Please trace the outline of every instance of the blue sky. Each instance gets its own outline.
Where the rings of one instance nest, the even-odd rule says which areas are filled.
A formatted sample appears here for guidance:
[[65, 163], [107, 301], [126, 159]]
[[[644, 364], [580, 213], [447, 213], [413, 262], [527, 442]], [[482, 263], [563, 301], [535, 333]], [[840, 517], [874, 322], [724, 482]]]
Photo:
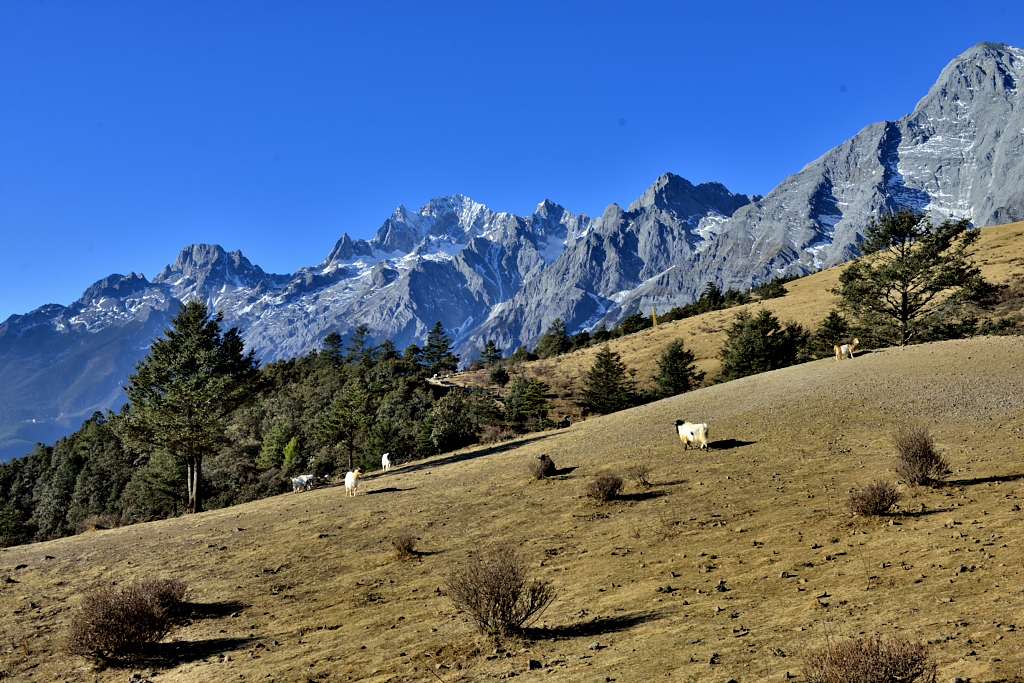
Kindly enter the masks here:
[[140, 271], [151, 277], [188, 242], [214, 242], [242, 251], [268, 271], [285, 272], [321, 261], [342, 232], [369, 237], [397, 204], [417, 207], [431, 197], [462, 192], [501, 210], [528, 212], [546, 196], [576, 211], [598, 214], [611, 202], [628, 203], [665, 170], [698, 181], [719, 180], [735, 191], [766, 194], [776, 183], [869, 123], [907, 114], [951, 58], [982, 39], [1024, 45], [1024, 3], [996, 1], [970, 7], [963, 2], [749, 3], [631, 2], [402, 3], [270, 2], [12, 2], [0, 5], [0, 319], [51, 302], [70, 304], [90, 283], [112, 272]]

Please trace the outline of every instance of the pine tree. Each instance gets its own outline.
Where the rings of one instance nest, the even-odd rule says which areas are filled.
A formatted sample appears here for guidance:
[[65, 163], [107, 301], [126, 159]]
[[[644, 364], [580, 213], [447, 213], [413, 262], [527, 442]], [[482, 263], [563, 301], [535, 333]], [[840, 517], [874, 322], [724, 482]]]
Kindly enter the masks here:
[[222, 315], [211, 316], [205, 304], [194, 300], [183, 307], [164, 336], [153, 343], [147, 356], [138, 366], [126, 389], [130, 409], [119, 423], [121, 437], [139, 451], [166, 451], [186, 466], [187, 512], [196, 512], [202, 509], [202, 466], [204, 458], [213, 453], [226, 441], [227, 420], [231, 412], [251, 395], [254, 388], [258, 365], [252, 352], [246, 354], [241, 336], [237, 328], [221, 331]]
[[316, 436], [321, 449], [327, 454], [339, 449], [347, 456], [347, 467], [349, 472], [354, 469], [356, 452], [364, 442], [370, 422], [369, 405], [369, 397], [365, 388], [358, 378], [348, 380], [323, 414], [316, 427]]
[[290, 473], [295, 471], [299, 464], [300, 453], [298, 437], [293, 436], [284, 447], [283, 452], [283, 461], [282, 468], [285, 473]]
[[489, 374], [489, 378], [491, 382], [499, 386], [504, 387], [510, 380], [510, 375], [504, 366], [498, 365], [493, 368]]
[[336, 332], [330, 332], [324, 339], [322, 352], [325, 358], [335, 365], [339, 365], [344, 361], [343, 344], [343, 340], [340, 334]]
[[500, 363], [503, 357], [501, 349], [497, 347], [497, 346], [493, 340], [488, 339], [482, 352], [481, 359], [485, 367], [492, 367]]
[[284, 457], [284, 449], [291, 437], [291, 431], [287, 425], [282, 423], [274, 423], [264, 436], [261, 449], [256, 461], [256, 466], [263, 470], [281, 467]]
[[658, 372], [656, 379], [659, 395], [666, 397], [683, 393], [692, 389], [703, 381], [705, 373], [696, 369], [694, 355], [690, 350], [686, 349], [682, 340], [674, 340], [665, 350], [657, 362]]
[[422, 353], [422, 361], [428, 372], [440, 374], [446, 372], [453, 372], [457, 370], [459, 361], [458, 356], [451, 352], [452, 344], [441, 322], [438, 321], [428, 335], [426, 344]]
[[884, 320], [892, 330], [886, 335], [891, 343], [905, 345], [924, 335], [929, 327], [949, 322], [949, 312], [957, 304], [969, 301], [987, 292], [989, 287], [970, 258], [979, 233], [967, 220], [948, 220], [935, 227], [928, 218], [912, 212], [902, 212], [884, 217], [867, 228], [862, 250], [866, 256], [849, 265], [840, 276], [840, 285], [836, 291], [842, 298], [843, 307], [864, 325]]
[[514, 426], [520, 428], [541, 429], [548, 424], [547, 416], [550, 409], [550, 403], [546, 397], [549, 387], [542, 381], [518, 375], [511, 383], [505, 399], [505, 409], [506, 419]]
[[568, 352], [571, 348], [572, 343], [567, 333], [566, 325], [563, 320], [559, 318], [552, 322], [546, 331], [539, 340], [534, 352], [541, 358], [550, 358]]
[[594, 363], [587, 373], [582, 394], [584, 407], [592, 413], [605, 414], [631, 407], [636, 401], [635, 384], [620, 356], [606, 345], [597, 352]]
[[809, 337], [803, 327], [795, 323], [786, 323], [784, 327], [770, 311], [761, 310], [755, 317], [745, 310], [737, 314], [727, 330], [727, 339], [720, 353], [722, 367], [719, 379], [725, 381], [792, 365], [799, 361], [804, 355]]

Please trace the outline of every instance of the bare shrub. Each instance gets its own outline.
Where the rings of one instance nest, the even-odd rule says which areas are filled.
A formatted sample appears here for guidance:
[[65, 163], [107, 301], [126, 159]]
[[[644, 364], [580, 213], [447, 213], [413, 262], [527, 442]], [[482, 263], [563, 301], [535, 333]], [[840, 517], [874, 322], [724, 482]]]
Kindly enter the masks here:
[[875, 637], [850, 640], [839, 644], [831, 644], [810, 654], [805, 660], [804, 674], [808, 683], [937, 683], [936, 665], [931, 662], [926, 648], [923, 644], [900, 638], [884, 639]]
[[109, 661], [128, 659], [141, 652], [149, 645], [159, 642], [169, 633], [175, 616], [180, 614], [186, 587], [183, 582], [176, 580], [145, 580], [123, 588], [103, 587], [85, 595], [70, 624], [67, 646], [69, 652], [94, 659]]
[[469, 614], [481, 632], [496, 639], [519, 633], [538, 618], [554, 599], [556, 593], [550, 583], [538, 580], [530, 580], [527, 567], [513, 546], [502, 545], [471, 555], [463, 566], [453, 566], [446, 582], [447, 595], [457, 608]]
[[399, 560], [406, 560], [414, 558], [418, 555], [416, 548], [416, 537], [411, 533], [406, 531], [398, 532], [392, 540], [392, 545]]
[[909, 425], [898, 428], [893, 437], [898, 457], [896, 471], [905, 481], [914, 486], [935, 484], [950, 474], [951, 470], [947, 462], [936, 450], [933, 439], [926, 427]]
[[481, 443], [488, 444], [506, 441], [515, 437], [516, 433], [512, 430], [500, 425], [488, 424], [483, 427], [480, 434], [479, 439]]
[[855, 515], [868, 516], [881, 515], [887, 513], [900, 500], [900, 494], [894, 485], [886, 481], [877, 481], [855, 490], [849, 495], [848, 504], [850, 509]]
[[529, 464], [529, 471], [533, 478], [539, 480], [554, 475], [557, 470], [555, 464], [551, 458], [545, 454], [541, 454], [536, 458], [531, 460]]
[[99, 514], [95, 515], [91, 515], [81, 520], [76, 526], [77, 533], [81, 533], [93, 531], [111, 529], [119, 526], [120, 519], [117, 515], [107, 514]]
[[623, 481], [621, 477], [607, 473], [603, 473], [598, 475], [587, 484], [586, 491], [587, 497], [602, 502], [608, 502], [614, 499], [620, 494], [623, 487]]
[[637, 463], [626, 469], [626, 474], [638, 487], [648, 488], [652, 486], [650, 479], [650, 467], [645, 463]]

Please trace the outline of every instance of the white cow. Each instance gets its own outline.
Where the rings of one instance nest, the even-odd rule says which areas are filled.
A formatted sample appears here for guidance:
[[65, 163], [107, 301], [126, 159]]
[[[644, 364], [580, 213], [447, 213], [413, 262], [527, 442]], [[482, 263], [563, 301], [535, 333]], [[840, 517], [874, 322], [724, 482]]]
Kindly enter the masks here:
[[350, 471], [346, 473], [344, 480], [346, 495], [355, 497], [359, 479], [362, 473], [360, 469], [356, 468], [354, 471]]
[[679, 438], [684, 444], [684, 450], [693, 446], [702, 450], [708, 450], [708, 435], [709, 429], [707, 423], [692, 423], [681, 420], [677, 420], [675, 424]]
[[293, 488], [293, 492], [306, 491], [311, 490], [315, 484], [316, 480], [315, 476], [312, 474], [305, 474], [291, 479]]
[[392, 465], [391, 463], [390, 454], [386, 452], [382, 455], [381, 462], [382, 469], [385, 473], [390, 470]]

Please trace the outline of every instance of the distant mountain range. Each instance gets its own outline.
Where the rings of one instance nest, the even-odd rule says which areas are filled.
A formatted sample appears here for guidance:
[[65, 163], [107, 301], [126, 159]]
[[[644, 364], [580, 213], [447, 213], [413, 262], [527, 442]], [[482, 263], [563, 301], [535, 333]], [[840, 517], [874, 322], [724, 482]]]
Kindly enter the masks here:
[[979, 44], [953, 60], [910, 115], [897, 121], [873, 124], [790, 177], [762, 199], [734, 193], [719, 183], [694, 184], [674, 174], [665, 174], [626, 209], [613, 203], [598, 219], [576, 214], [547, 199], [528, 217], [499, 212], [462, 195], [434, 199], [415, 212], [400, 205], [369, 241], [343, 236], [321, 263], [284, 275], [268, 274], [241, 254], [213, 245], [191, 245], [151, 280], [139, 274], [112, 275], [90, 286], [71, 306], [50, 304], [0, 323], [0, 458], [26, 453], [34, 442], [52, 440], [74, 429], [94, 411], [118, 407], [123, 400], [122, 385], [150, 344], [167, 326], [183, 300], [202, 299], [242, 329], [247, 343], [264, 361], [295, 356], [318, 347], [328, 332], [348, 333], [365, 323], [377, 340], [390, 339], [400, 347], [422, 340], [439, 319], [455, 338], [460, 355], [471, 359], [489, 338], [507, 350], [534, 343], [552, 321], [561, 317], [572, 331], [613, 324], [636, 311], [662, 310], [692, 301], [708, 281], [740, 289], [781, 276], [806, 274], [856, 257], [864, 226], [883, 212], [909, 207], [941, 217], [965, 217], [982, 226], [1024, 219], [1024, 100], [1019, 89], [1024, 75], [1024, 50], [1000, 44]]

